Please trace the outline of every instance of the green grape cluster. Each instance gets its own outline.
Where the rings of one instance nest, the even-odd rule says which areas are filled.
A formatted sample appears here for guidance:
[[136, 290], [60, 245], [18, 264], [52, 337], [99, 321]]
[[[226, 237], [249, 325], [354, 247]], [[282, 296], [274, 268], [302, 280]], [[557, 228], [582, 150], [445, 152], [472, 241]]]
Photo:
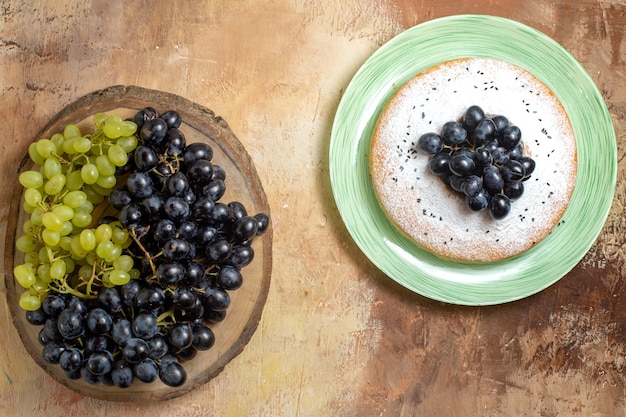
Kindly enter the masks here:
[[133, 242], [127, 231], [118, 221], [96, 225], [92, 216], [94, 210], [113, 190], [117, 182], [117, 171], [128, 163], [128, 154], [138, 146], [137, 125], [114, 114], [97, 113], [93, 118], [93, 133], [83, 133], [77, 125], [68, 124], [61, 133], [57, 133], [48, 138], [40, 139], [29, 146], [28, 153], [34, 164], [33, 168], [20, 174], [19, 181], [24, 188], [22, 208], [30, 217], [23, 224], [23, 233], [16, 241], [16, 249], [24, 254], [24, 262], [14, 267], [14, 277], [23, 289], [19, 302], [20, 307], [28, 311], [36, 311], [52, 286], [56, 292], [70, 293], [85, 299], [95, 298], [98, 288], [126, 284], [130, 279], [138, 277], [139, 271], [134, 268], [134, 260], [122, 251]]

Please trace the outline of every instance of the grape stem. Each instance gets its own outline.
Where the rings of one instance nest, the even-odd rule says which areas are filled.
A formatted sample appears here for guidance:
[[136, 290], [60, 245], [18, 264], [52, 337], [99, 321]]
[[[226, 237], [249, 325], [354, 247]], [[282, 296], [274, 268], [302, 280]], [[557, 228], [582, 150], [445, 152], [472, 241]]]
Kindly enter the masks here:
[[140, 237], [137, 236], [136, 230], [133, 226], [130, 230], [129, 234], [140, 249], [143, 253], [145, 258], [148, 259], [149, 263], [152, 273], [152, 277], [148, 278], [148, 281], [152, 279], [156, 278], [157, 272], [153, 260], [161, 254], [161, 253], [151, 256], [149, 252], [143, 245], [140, 241]]

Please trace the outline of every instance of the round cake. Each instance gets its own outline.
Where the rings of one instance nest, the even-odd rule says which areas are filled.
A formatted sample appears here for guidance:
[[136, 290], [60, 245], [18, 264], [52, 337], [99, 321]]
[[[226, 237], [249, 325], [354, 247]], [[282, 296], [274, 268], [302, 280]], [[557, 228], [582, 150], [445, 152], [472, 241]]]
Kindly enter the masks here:
[[[381, 206], [392, 222], [421, 247], [441, 257], [465, 262], [494, 262], [520, 254], [538, 243], [559, 226], [574, 189], [577, 169], [575, 137], [568, 117], [562, 105], [549, 88], [526, 70], [499, 60], [480, 58], [467, 58], [449, 61], [416, 75], [396, 92], [380, 114], [371, 143], [370, 170], [372, 184]], [[524, 153], [535, 161], [535, 168], [529, 178], [524, 180], [524, 193], [512, 203], [510, 211], [504, 218], [496, 219], [486, 210], [476, 212], [469, 210], [463, 198], [429, 170], [430, 156], [417, 148], [418, 139], [427, 132], [439, 132], [445, 123], [452, 120], [459, 121], [470, 106], [479, 106], [488, 118], [501, 114], [521, 130], [521, 143]]]

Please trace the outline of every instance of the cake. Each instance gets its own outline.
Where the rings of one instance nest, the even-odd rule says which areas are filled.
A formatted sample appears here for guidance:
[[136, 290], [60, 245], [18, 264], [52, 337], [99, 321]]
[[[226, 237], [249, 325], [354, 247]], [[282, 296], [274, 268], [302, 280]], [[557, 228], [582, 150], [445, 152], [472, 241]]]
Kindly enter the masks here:
[[[503, 61], [484, 58], [465, 58], [445, 62], [416, 75], [397, 90], [382, 110], [375, 127], [370, 149], [370, 172], [373, 188], [381, 207], [395, 227], [424, 249], [446, 259], [469, 262], [494, 262], [518, 255], [533, 247], [559, 226], [574, 189], [577, 167], [575, 138], [571, 124], [561, 103], [548, 87], [524, 69]], [[460, 120], [469, 106], [480, 106], [488, 117], [503, 115], [523, 132], [521, 142], [525, 154], [534, 160], [536, 166], [529, 179], [524, 180], [524, 194], [513, 202], [508, 216], [496, 220], [486, 210], [475, 212], [468, 209], [463, 198], [429, 170], [429, 156], [416, 148], [420, 136], [429, 132], [438, 132], [447, 121]]]

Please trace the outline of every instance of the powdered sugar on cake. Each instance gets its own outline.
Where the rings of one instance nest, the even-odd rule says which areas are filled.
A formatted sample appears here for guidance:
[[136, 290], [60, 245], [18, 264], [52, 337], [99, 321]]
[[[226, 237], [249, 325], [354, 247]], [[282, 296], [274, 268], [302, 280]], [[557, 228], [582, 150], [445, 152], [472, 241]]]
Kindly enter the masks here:
[[[416, 76], [397, 92], [380, 115], [371, 147], [370, 164], [373, 185], [382, 207], [393, 222], [420, 245], [441, 256], [464, 261], [486, 262], [500, 260], [522, 253], [546, 237], [558, 224], [572, 194], [576, 175], [576, 151], [574, 135], [565, 111], [558, 100], [547, 87], [526, 71], [505, 62], [489, 59], [471, 58], [447, 62]], [[478, 105], [489, 115], [502, 114], [521, 129], [524, 152], [536, 161], [536, 167], [530, 179], [525, 182], [524, 194], [512, 204], [511, 212], [505, 219], [495, 220], [485, 211], [474, 213], [466, 208], [463, 198], [451, 190], [428, 170], [429, 155], [416, 150], [417, 139], [426, 132], [438, 132], [445, 122], [459, 119], [470, 105]]]

